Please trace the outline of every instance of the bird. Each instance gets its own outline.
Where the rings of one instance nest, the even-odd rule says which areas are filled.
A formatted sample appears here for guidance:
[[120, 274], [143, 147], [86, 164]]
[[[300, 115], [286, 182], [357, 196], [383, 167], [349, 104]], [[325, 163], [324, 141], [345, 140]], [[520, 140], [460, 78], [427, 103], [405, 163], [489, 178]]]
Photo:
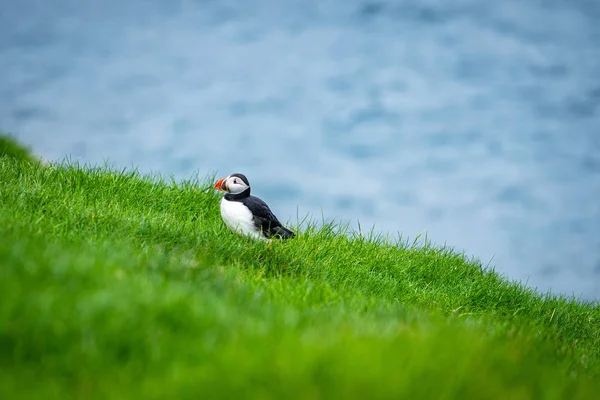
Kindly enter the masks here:
[[220, 210], [222, 218], [226, 226], [235, 233], [251, 237], [255, 239], [268, 240], [275, 238], [280, 239], [289, 239], [295, 237], [295, 233], [289, 229], [283, 226], [265, 202], [259, 198], [251, 195], [251, 190], [249, 182], [246, 176], [240, 173], [234, 173], [226, 177], [220, 179], [214, 184], [214, 188], [225, 193], [220, 203]]

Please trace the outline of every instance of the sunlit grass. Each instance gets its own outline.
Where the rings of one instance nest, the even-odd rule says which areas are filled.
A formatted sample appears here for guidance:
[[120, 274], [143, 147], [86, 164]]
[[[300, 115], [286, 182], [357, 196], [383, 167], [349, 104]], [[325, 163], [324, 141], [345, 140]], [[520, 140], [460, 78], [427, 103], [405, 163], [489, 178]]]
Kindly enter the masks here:
[[233, 235], [221, 222], [211, 177], [181, 182], [141, 175], [133, 171], [60, 164], [46, 166], [5, 156], [0, 161], [0, 398], [120, 397], [125, 398], [266, 398], [527, 398], [594, 398], [600, 391], [600, 306], [555, 296], [542, 296], [516, 283], [511, 283], [475, 261], [429, 243], [397, 243], [375, 233], [360, 235], [332, 225], [309, 224], [293, 240], [262, 243]]

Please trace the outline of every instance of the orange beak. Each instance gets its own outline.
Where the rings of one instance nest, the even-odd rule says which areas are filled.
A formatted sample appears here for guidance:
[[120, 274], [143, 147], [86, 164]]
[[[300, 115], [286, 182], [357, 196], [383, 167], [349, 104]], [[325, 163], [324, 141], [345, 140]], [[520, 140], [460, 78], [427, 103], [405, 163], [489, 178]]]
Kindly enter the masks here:
[[215, 183], [214, 188], [220, 191], [228, 191], [228, 188], [225, 181], [226, 181], [226, 178], [222, 178]]

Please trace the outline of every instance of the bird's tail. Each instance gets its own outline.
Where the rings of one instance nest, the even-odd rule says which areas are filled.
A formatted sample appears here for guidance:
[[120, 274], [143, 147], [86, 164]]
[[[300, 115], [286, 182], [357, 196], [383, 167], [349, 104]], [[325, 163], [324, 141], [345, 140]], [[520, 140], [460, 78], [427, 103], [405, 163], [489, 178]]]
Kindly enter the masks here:
[[279, 238], [284, 239], [289, 239], [295, 237], [295, 233], [292, 231], [282, 226], [278, 226], [280, 227], [273, 228], [272, 231], [272, 235]]

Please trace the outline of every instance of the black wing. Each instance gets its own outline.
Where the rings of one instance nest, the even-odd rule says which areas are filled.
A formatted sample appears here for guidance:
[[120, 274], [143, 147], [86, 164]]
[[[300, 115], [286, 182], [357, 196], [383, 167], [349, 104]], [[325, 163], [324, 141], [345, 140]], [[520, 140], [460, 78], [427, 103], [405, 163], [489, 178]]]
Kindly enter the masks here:
[[257, 229], [261, 230], [266, 237], [269, 238], [274, 236], [276, 237], [285, 239], [294, 237], [295, 235], [292, 231], [282, 226], [282, 225], [264, 201], [254, 196], [250, 196], [243, 199], [242, 202], [245, 206], [249, 208], [253, 215], [253, 221]]

